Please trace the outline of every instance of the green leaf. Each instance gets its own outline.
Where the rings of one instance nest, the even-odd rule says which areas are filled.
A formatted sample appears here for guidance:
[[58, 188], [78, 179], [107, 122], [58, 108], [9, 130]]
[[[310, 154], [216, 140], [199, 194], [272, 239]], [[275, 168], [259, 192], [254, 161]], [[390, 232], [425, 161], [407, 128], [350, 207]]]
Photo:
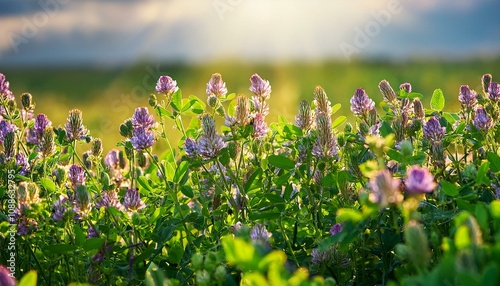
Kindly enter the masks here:
[[350, 221], [354, 223], [361, 221], [363, 217], [362, 213], [358, 210], [352, 209], [342, 208], [337, 211], [337, 222], [340, 223], [347, 221]]
[[180, 112], [182, 107], [182, 93], [180, 89], [178, 89], [172, 96], [172, 98], [171, 105], [174, 110]]
[[190, 186], [186, 185], [184, 185], [181, 188], [182, 195], [183, 193], [186, 197], [190, 198], [193, 198], [194, 196], [193, 190]]
[[481, 185], [484, 181], [484, 183], [489, 184], [489, 180], [486, 176], [487, 173], [489, 169], [490, 163], [487, 161], [483, 161], [483, 162], [479, 168], [476, 176], [476, 186]]
[[457, 228], [454, 239], [455, 241], [455, 246], [459, 249], [463, 249], [468, 247], [471, 245], [471, 241], [468, 227], [466, 225], [462, 225]]
[[437, 89], [435, 90], [434, 90], [430, 103], [431, 109], [435, 110], [436, 111], [442, 111], [445, 105], [445, 98], [443, 93], [441, 89]]
[[86, 235], [84, 233], [82, 229], [79, 225], [75, 225], [74, 228], [75, 237], [75, 241], [76, 245], [81, 246], [83, 245], [86, 239]]
[[95, 237], [96, 238], [91, 238], [86, 241], [85, 242], [82, 247], [85, 251], [90, 251], [100, 249], [103, 244], [105, 240], [103, 238], [99, 238]]
[[291, 173], [289, 172], [287, 172], [282, 175], [273, 179], [273, 181], [277, 186], [281, 186], [286, 185], [289, 180], [290, 176], [291, 178]]
[[336, 177], [333, 173], [329, 173], [320, 179], [322, 186], [327, 188], [332, 187], [336, 185]]
[[173, 181], [177, 183], [180, 183], [182, 179], [186, 174], [188, 171], [188, 165], [189, 165], [187, 161], [182, 161], [178, 166], [175, 172], [174, 176]]
[[53, 181], [45, 177], [41, 179], [40, 183], [47, 191], [51, 192], [55, 192], [56, 190], [56, 185]]
[[263, 172], [261, 168], [257, 168], [251, 175], [248, 180], [245, 184], [244, 188], [246, 192], [247, 192], [256, 188], [258, 188], [261, 186], [261, 182], [258, 180], [256, 180], [257, 178], [261, 176]]
[[164, 278], [166, 277], [165, 276], [161, 269], [156, 266], [152, 261], [148, 268], [145, 275], [145, 285], [148, 286], [153, 286], [170, 285], [169, 280]]
[[57, 244], [53, 245], [48, 245], [44, 247], [44, 250], [49, 253], [54, 254], [65, 254], [70, 252], [74, 252], [77, 248], [75, 245], [61, 244]]
[[268, 157], [268, 163], [278, 168], [284, 169], [287, 170], [294, 169], [295, 167], [295, 163], [291, 159], [278, 155], [272, 155]]
[[408, 94], [408, 96], [410, 99], [414, 99], [417, 98], [422, 99], [423, 97], [423, 95], [419, 93], [413, 92], [412, 92]]
[[336, 113], [341, 107], [341, 105], [342, 104], [338, 103], [332, 106], [332, 114]]
[[488, 162], [490, 163], [490, 167], [491, 171], [496, 172], [500, 171], [500, 156], [497, 154], [492, 152], [488, 152], [487, 155]]
[[454, 197], [456, 197], [459, 193], [458, 187], [450, 182], [443, 180], [440, 183], [443, 191], [449, 196]]
[[153, 192], [153, 190], [149, 184], [147, 178], [145, 176], [141, 176], [137, 178], [137, 182], [143, 189], [149, 193]]
[[339, 116], [332, 124], [332, 129], [337, 127], [341, 125], [347, 121], [347, 117], [345, 116]]
[[37, 273], [35, 270], [31, 270], [23, 276], [18, 284], [18, 286], [36, 286], [37, 284]]
[[255, 250], [251, 243], [250, 243], [238, 238], [234, 238], [230, 235], [222, 238], [222, 244], [225, 254], [228, 263], [240, 266], [243, 270], [248, 269], [256, 269], [258, 265], [260, 259], [255, 259]]

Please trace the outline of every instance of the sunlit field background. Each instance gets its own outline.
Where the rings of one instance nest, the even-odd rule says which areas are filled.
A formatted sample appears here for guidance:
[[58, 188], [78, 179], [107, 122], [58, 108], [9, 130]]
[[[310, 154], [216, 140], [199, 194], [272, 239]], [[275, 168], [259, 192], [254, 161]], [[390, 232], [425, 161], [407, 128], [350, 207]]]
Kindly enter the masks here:
[[[346, 63], [333, 61], [309, 62], [292, 62], [277, 64], [260, 64], [244, 62], [228, 62], [221, 64], [202, 64], [194, 65], [155, 63], [136, 64], [130, 67], [108, 68], [104, 69], [84, 67], [64, 68], [10, 68], [2, 70], [11, 83], [11, 88], [16, 95], [29, 91], [34, 97], [37, 113], [46, 113], [56, 126], [64, 125], [69, 109], [78, 108], [83, 111], [84, 123], [91, 132], [91, 136], [103, 138], [105, 151], [113, 148], [121, 138], [118, 131], [119, 125], [133, 114], [135, 107], [148, 105], [149, 94], [153, 93], [157, 78], [161, 75], [168, 75], [176, 80], [185, 97], [192, 94], [204, 99], [206, 86], [211, 74], [217, 72], [221, 73], [230, 93], [241, 93], [249, 95], [250, 76], [255, 73], [270, 81], [272, 88], [270, 103], [270, 114], [267, 121], [274, 122], [281, 116], [292, 122], [297, 111], [299, 101], [303, 99], [311, 101], [313, 88], [318, 84], [324, 88], [333, 104], [339, 103], [343, 106], [334, 116], [344, 115], [348, 117], [348, 121], [353, 122], [349, 106], [349, 101], [357, 87], [363, 87], [376, 102], [382, 100], [377, 84], [384, 79], [388, 80], [396, 90], [402, 82], [411, 82], [413, 90], [424, 95], [423, 102], [427, 108], [434, 88], [442, 88], [447, 100], [446, 107], [447, 111], [457, 111], [460, 107], [457, 99], [459, 86], [465, 83], [477, 91], [481, 91], [480, 78], [485, 72], [500, 76], [500, 59], [477, 59], [458, 61], [432, 61], [428, 60], [395, 62], [373, 61], [361, 61]], [[174, 142], [179, 137], [179, 133], [172, 129], [169, 136]]]

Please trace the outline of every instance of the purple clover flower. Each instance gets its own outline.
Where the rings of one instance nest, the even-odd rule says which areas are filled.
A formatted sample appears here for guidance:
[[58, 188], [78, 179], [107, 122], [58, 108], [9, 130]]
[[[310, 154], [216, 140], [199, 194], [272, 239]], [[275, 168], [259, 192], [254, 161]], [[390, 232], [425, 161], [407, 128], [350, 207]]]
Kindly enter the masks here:
[[206, 93], [209, 97], [210, 96], [212, 95], [216, 97], [225, 96], [227, 93], [226, 83], [222, 80], [222, 76], [218, 73], [213, 74], [206, 86]]
[[331, 236], [332, 235], [333, 236], [339, 233], [343, 230], [343, 228], [342, 224], [338, 223], [334, 224], [331, 228], [329, 232]]
[[462, 107], [472, 110], [476, 105], [477, 103], [477, 93], [473, 90], [470, 89], [468, 85], [462, 85], [460, 88], [459, 96], [458, 98], [461, 103]]
[[264, 80], [257, 74], [253, 74], [250, 79], [251, 83], [249, 90], [253, 93], [258, 97], [264, 100], [268, 99], [270, 96], [272, 90], [269, 81], [265, 80]]
[[77, 140], [83, 139], [86, 135], [87, 134], [87, 130], [84, 126], [83, 124], [82, 113], [79, 109], [72, 109], [69, 113], [65, 127], [66, 135], [67, 139], [71, 142]]
[[126, 193], [124, 197], [124, 200], [123, 205], [127, 211], [132, 212], [130, 211], [135, 212], [146, 207], [145, 203], [140, 199], [140, 195], [137, 188], [129, 188]]
[[266, 228], [263, 224], [256, 224], [251, 230], [250, 237], [252, 241], [257, 242], [261, 242], [268, 243], [269, 241], [269, 239], [272, 235], [272, 233], [269, 233]]
[[64, 215], [67, 211], [66, 204], [68, 200], [66, 196], [60, 195], [59, 199], [55, 202], [54, 203], [54, 212], [52, 216], [52, 219], [56, 221], [61, 221], [64, 219]]
[[102, 199], [96, 202], [96, 208], [100, 208], [103, 207], [106, 209], [109, 207], [113, 207], [121, 211], [124, 209], [123, 205], [119, 202], [118, 196], [115, 190], [110, 190], [105, 192], [104, 191], [101, 195]]
[[434, 178], [427, 168], [420, 167], [415, 165], [408, 168], [406, 175], [405, 181], [405, 189], [407, 194], [414, 195], [430, 193], [435, 189], [436, 185]]
[[73, 186], [81, 185], [84, 184], [85, 180], [85, 173], [84, 169], [81, 166], [74, 164], [70, 166], [69, 171], [68, 177], [71, 182]]
[[476, 109], [473, 121], [474, 126], [479, 130], [486, 131], [488, 131], [491, 127], [493, 123], [491, 118], [487, 113], [485, 109], [481, 106], [480, 106]]
[[311, 255], [311, 262], [314, 264], [329, 264], [332, 260], [332, 251], [329, 249], [321, 250], [317, 248], [316, 248], [312, 250]]
[[0, 266], [0, 285], [7, 286], [15, 286], [18, 284], [13, 276], [13, 275], [5, 266], [1, 265]]
[[184, 149], [187, 156], [192, 158], [196, 156], [198, 147], [196, 141], [188, 137], [189, 138], [186, 138], [184, 145]]
[[104, 162], [106, 166], [108, 166], [109, 169], [112, 170], [118, 169], [120, 167], [119, 150], [115, 149], [113, 149], [109, 151], [105, 157]]
[[379, 204], [380, 208], [384, 208], [391, 204], [398, 204], [403, 201], [403, 196], [400, 191], [400, 184], [399, 180], [395, 179], [388, 170], [382, 170], [377, 173], [377, 175], [370, 180], [370, 187], [372, 191], [370, 195], [370, 199], [375, 203]]
[[38, 225], [36, 221], [34, 219], [28, 218], [24, 216], [21, 216], [18, 221], [17, 226], [17, 235], [20, 236], [25, 236], [39, 228]]
[[267, 116], [269, 113], [269, 108], [268, 103], [257, 96], [253, 95], [255, 96], [252, 96], [252, 102], [257, 113], [261, 113], [262, 115]]
[[215, 122], [211, 116], [207, 115], [202, 117], [202, 125], [203, 133], [198, 141], [197, 153], [201, 155], [206, 158], [213, 158], [217, 156], [222, 149], [226, 147], [226, 144], [220, 136], [216, 132]]
[[3, 143], [6, 135], [8, 133], [13, 132], [16, 130], [16, 126], [2, 119], [0, 121], [0, 143]]
[[6, 78], [4, 74], [0, 73], [0, 95], [5, 98], [6, 98], [10, 101], [15, 99], [10, 89], [9, 88], [10, 85]]
[[426, 139], [427, 138], [431, 143], [435, 144], [441, 142], [441, 141], [445, 134], [445, 127], [441, 127], [439, 120], [437, 117], [433, 117], [428, 120], [423, 129], [423, 133]]
[[91, 225], [90, 224], [87, 231], [87, 235], [86, 238], [88, 239], [92, 238], [96, 238], [100, 236], [99, 235], [95, 228]]
[[139, 128], [135, 128], [132, 132], [133, 136], [130, 140], [134, 149], [138, 151], [141, 151], [150, 147], [154, 144], [156, 139], [154, 133], [145, 129], [144, 127], [137, 127]]
[[295, 126], [296, 126], [303, 130], [307, 130], [312, 126], [314, 121], [313, 118], [313, 114], [311, 108], [309, 104], [306, 100], [302, 100], [299, 104], [299, 109], [298, 114], [295, 118]]
[[254, 125], [253, 123], [254, 130], [253, 134], [254, 138], [260, 139], [267, 135], [269, 129], [265, 121], [264, 120], [264, 115], [263, 115], [260, 113], [256, 113], [254, 117]]
[[34, 125], [32, 129], [30, 129], [30, 130], [27, 137], [27, 142], [31, 144], [35, 144], [35, 145], [39, 144], [43, 137], [44, 132], [46, 128], [51, 127], [52, 123], [47, 117], [45, 114], [38, 114], [35, 119]]
[[491, 100], [496, 102], [500, 100], [500, 85], [496, 82], [492, 82], [489, 84], [488, 91], [488, 96]]
[[314, 96], [314, 100], [313, 102], [316, 107], [315, 110], [315, 115], [317, 116], [321, 113], [325, 114], [327, 116], [331, 116], [332, 112], [331, 102], [330, 101], [324, 89], [320, 86], [316, 86], [313, 92]]
[[134, 113], [132, 117], [132, 124], [134, 128], [142, 127], [146, 130], [150, 130], [154, 127], [155, 121], [153, 116], [149, 114], [148, 109], [145, 107], [139, 107], [137, 108], [136, 108]]
[[323, 113], [319, 113], [316, 118], [316, 126], [318, 131], [318, 135], [315, 142], [313, 144], [312, 155], [318, 158], [331, 158], [335, 157], [338, 153], [337, 148], [337, 143], [332, 131], [331, 124], [331, 120], [328, 116]]
[[411, 94], [412, 88], [412, 87], [410, 83], [404, 83], [400, 85], [400, 90], [404, 90], [405, 92], [409, 94], [410, 92]]
[[168, 76], [160, 76], [160, 77], [157, 82], [156, 87], [156, 92], [159, 93], [164, 93], [162, 94], [170, 95], [174, 93], [178, 90], [177, 84], [175, 80]]
[[75, 189], [75, 193], [76, 193], [74, 205], [73, 210], [78, 216], [85, 217], [89, 215], [92, 209], [91, 201], [91, 197], [85, 185], [77, 185]]
[[15, 157], [16, 163], [15, 163], [17, 167], [20, 167], [21, 169], [19, 172], [19, 174], [23, 176], [27, 176], [29, 174], [30, 170], [30, 166], [27, 158], [25, 154], [23, 153], [17, 153]]
[[353, 114], [359, 117], [363, 118], [367, 118], [371, 110], [375, 108], [375, 104], [373, 100], [369, 98], [364, 89], [360, 88], [358, 88], [354, 94], [350, 101], [351, 107], [350, 107]]

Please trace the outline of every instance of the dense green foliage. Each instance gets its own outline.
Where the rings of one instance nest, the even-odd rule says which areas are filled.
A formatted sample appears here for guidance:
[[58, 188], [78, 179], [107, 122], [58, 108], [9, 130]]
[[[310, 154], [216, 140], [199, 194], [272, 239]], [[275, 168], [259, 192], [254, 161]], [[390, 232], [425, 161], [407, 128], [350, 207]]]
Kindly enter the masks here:
[[[414, 86], [404, 85], [394, 91], [387, 81], [380, 81], [376, 104], [369, 96], [373, 93], [356, 87], [349, 91], [352, 125], [346, 118], [349, 107], [326, 95], [331, 88], [316, 87], [312, 93], [313, 102], [301, 101], [294, 122], [280, 115], [272, 122], [271, 86], [256, 74], [251, 77], [252, 98], [242, 94], [228, 93], [220, 75], [215, 73], [205, 87], [208, 97], [186, 96], [171, 78], [162, 76], [157, 82], [156, 91], [138, 105], [150, 107], [132, 109], [118, 129], [121, 136], [114, 150], [103, 152], [102, 143], [108, 137], [95, 138], [80, 110], [71, 110], [64, 126], [50, 123], [51, 113], [30, 115], [35, 107], [29, 95], [11, 96], [1, 87], [0, 219], [1, 264], [9, 266], [9, 257], [15, 256], [15, 275], [22, 285], [85, 283], [100, 285], [386, 285], [497, 285], [500, 281], [500, 181], [500, 91], [487, 75], [468, 86], [455, 86], [455, 99], [439, 88], [425, 93]], [[8, 249], [13, 236], [15, 241], [14, 250]]]

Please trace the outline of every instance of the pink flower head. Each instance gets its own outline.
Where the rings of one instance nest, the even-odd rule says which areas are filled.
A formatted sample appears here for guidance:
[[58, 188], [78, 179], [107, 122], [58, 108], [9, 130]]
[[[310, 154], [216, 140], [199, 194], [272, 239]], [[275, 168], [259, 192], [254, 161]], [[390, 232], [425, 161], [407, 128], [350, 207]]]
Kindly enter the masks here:
[[411, 195], [430, 193], [435, 189], [436, 185], [434, 178], [427, 168], [420, 167], [415, 165], [408, 168], [406, 175], [405, 181], [406, 192]]
[[489, 84], [488, 91], [488, 97], [495, 102], [500, 100], [500, 85], [496, 82], [492, 82]]
[[371, 201], [378, 204], [381, 208], [385, 208], [390, 204], [398, 204], [403, 201], [403, 196], [400, 191], [400, 183], [398, 179], [393, 178], [392, 174], [387, 170], [383, 170], [378, 172], [376, 176], [370, 179], [370, 185], [372, 192], [370, 196]]
[[216, 97], [225, 96], [227, 93], [226, 83], [222, 80], [222, 76], [218, 73], [214, 73], [211, 77], [208, 83], [207, 82], [206, 94], [210, 96], [211, 95], [215, 95]]
[[492, 127], [493, 123], [491, 118], [483, 107], [479, 106], [476, 110], [473, 121], [474, 126], [479, 130], [486, 131], [487, 131]]
[[251, 83], [249, 90], [255, 94], [257, 96], [265, 100], [269, 98], [270, 96], [271, 90], [271, 86], [269, 82], [270, 81], [264, 80], [257, 74], [253, 74], [250, 79]]
[[170, 95], [174, 93], [178, 90], [177, 84], [175, 80], [168, 76], [160, 76], [160, 77], [157, 82], [156, 87], [156, 92], [159, 93], [164, 93], [162, 94]]
[[351, 110], [356, 116], [366, 118], [370, 112], [371, 110], [375, 108], [375, 104], [373, 100], [369, 98], [364, 89], [360, 88], [358, 88], [354, 94], [350, 101], [351, 106]]
[[134, 128], [141, 127], [146, 128], [144, 129], [149, 130], [154, 127], [155, 121], [153, 116], [149, 114], [148, 109], [145, 107], [140, 107], [136, 108], [134, 113], [132, 117], [132, 124]]
[[425, 125], [423, 129], [424, 137], [428, 139], [432, 144], [437, 143], [441, 141], [445, 134], [445, 127], [441, 127], [441, 125], [438, 118], [434, 117], [431, 117]]
[[462, 85], [460, 88], [459, 96], [458, 98], [464, 108], [471, 109], [472, 109], [476, 106], [477, 102], [477, 94], [474, 90], [470, 90], [469, 86], [467, 85]]

